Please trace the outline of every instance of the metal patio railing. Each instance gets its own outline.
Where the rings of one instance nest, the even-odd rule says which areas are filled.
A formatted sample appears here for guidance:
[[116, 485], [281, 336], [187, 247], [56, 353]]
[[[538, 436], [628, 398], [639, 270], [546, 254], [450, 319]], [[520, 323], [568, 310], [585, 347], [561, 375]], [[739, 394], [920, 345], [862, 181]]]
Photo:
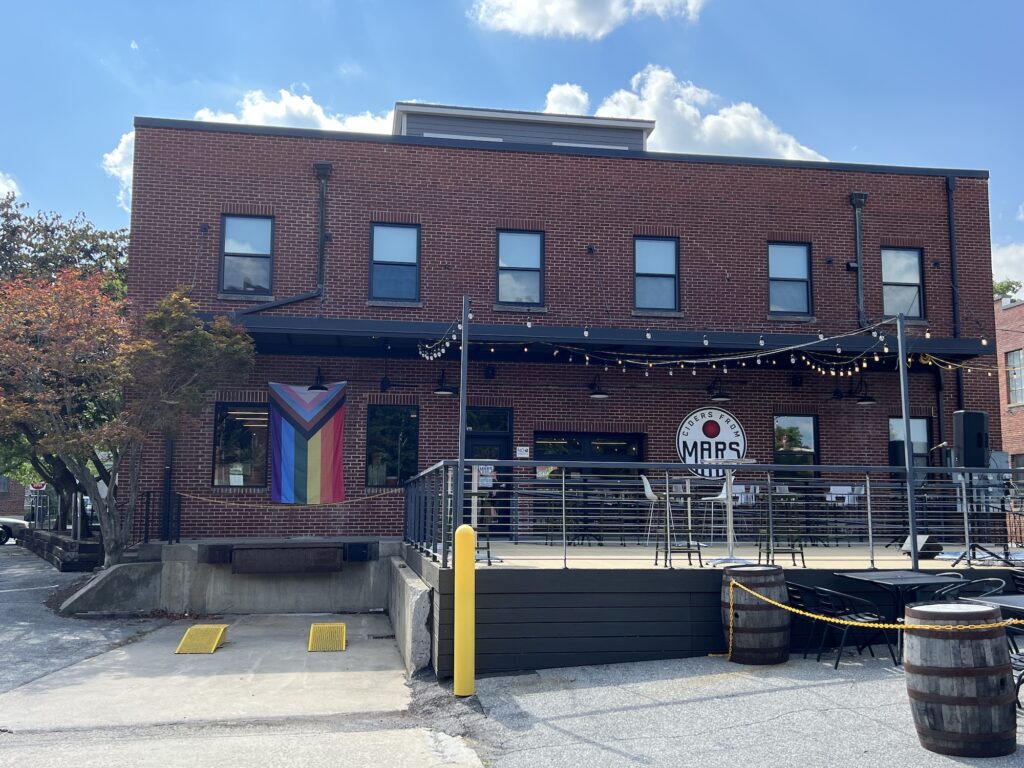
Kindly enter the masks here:
[[[805, 565], [809, 559], [847, 567], [904, 567], [910, 527], [908, 485], [899, 467], [763, 465], [721, 462], [713, 466], [659, 463], [612, 463], [467, 460], [464, 475], [459, 479], [456, 461], [442, 461], [405, 484], [405, 540], [449, 568], [454, 528], [465, 521], [478, 530], [478, 557], [486, 562], [555, 567], [614, 560], [621, 567], [724, 564], [739, 561]], [[1006, 470], [917, 467], [913, 489], [919, 546], [923, 560], [935, 555], [953, 564], [964, 561], [1005, 565], [1016, 562], [1014, 549], [1024, 546], [1024, 522], [1017, 487]], [[456, 510], [456, 482], [463, 483], [463, 509]]]

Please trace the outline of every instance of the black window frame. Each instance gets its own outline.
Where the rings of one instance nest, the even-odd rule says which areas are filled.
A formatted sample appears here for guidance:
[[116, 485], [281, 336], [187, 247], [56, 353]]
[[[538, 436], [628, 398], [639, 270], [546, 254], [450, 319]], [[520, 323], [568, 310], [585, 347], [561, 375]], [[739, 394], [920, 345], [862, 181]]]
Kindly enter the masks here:
[[[387, 222], [383, 221], [371, 221], [370, 225], [369, 238], [369, 268], [368, 287], [369, 299], [373, 301], [402, 302], [419, 302], [421, 295], [421, 240], [422, 236], [421, 225], [417, 224]], [[379, 261], [374, 260], [374, 247], [377, 227], [416, 229], [416, 258], [413, 266], [409, 262]], [[416, 273], [415, 282], [416, 289], [414, 298], [403, 297], [400, 298], [376, 295], [374, 276], [374, 267], [377, 263], [405, 267], [413, 267]]]
[[[211, 488], [269, 488], [270, 472], [269, 464], [272, 451], [270, 445], [270, 422], [269, 403], [261, 402], [218, 401], [214, 403], [213, 438], [211, 456]], [[221, 410], [229, 408], [245, 408], [262, 409], [267, 412], [267, 424], [265, 453], [263, 463], [263, 474], [264, 482], [260, 484], [251, 484], [233, 485], [217, 482], [218, 450], [218, 426], [220, 422], [218, 415]]]
[[[924, 422], [925, 426], [924, 451], [915, 453], [913, 449], [913, 435], [910, 436], [912, 459], [916, 467], [926, 467], [930, 466], [930, 452], [928, 447], [932, 441], [932, 422], [930, 418], [926, 417], [912, 417], [910, 419], [913, 427], [913, 422]], [[892, 442], [892, 426], [894, 422], [898, 423], [902, 426], [903, 422], [903, 418], [890, 416], [887, 421], [887, 445]], [[900, 466], [904, 465], [901, 453]]]
[[[802, 469], [802, 467], [820, 464], [820, 441], [819, 419], [818, 414], [794, 412], [778, 412], [772, 414], [772, 463], [795, 468], [791, 471], [780, 471], [776, 473], [778, 477], [806, 477], [817, 476], [817, 472], [810, 470]], [[777, 449], [775, 431], [777, 427], [776, 420], [780, 418], [792, 418], [811, 419], [814, 439], [814, 445], [810, 462], [792, 463], [782, 462], [778, 460], [779, 449]]]
[[[515, 229], [501, 228], [495, 231], [495, 290], [496, 304], [515, 307], [544, 307], [545, 295], [545, 265], [546, 235], [543, 230]], [[539, 236], [539, 264], [537, 268], [514, 267], [501, 267], [500, 262], [500, 243], [502, 234], [530, 234]], [[500, 290], [500, 277], [503, 272], [537, 272], [539, 276], [539, 294], [537, 302], [507, 301], [502, 300]]]
[[893, 251], [916, 252], [918, 259], [918, 283], [886, 282], [883, 277], [881, 282], [882, 292], [882, 303], [883, 315], [893, 317], [900, 313], [890, 313], [885, 310], [885, 286], [914, 286], [918, 287], [919, 314], [915, 315], [903, 313], [906, 318], [924, 320], [927, 316], [925, 293], [924, 267], [923, 256], [923, 248], [883, 245], [880, 249], [880, 273], [884, 276], [884, 259], [886, 251]]
[[[235, 296], [273, 296], [274, 278], [274, 246], [276, 231], [276, 217], [271, 215], [239, 214], [225, 213], [221, 215], [220, 248], [220, 267], [219, 292]], [[270, 221], [270, 252], [266, 254], [238, 253], [226, 253], [226, 221], [232, 218], [264, 219]], [[227, 288], [224, 281], [225, 273], [225, 261], [228, 256], [235, 258], [256, 258], [269, 260], [269, 282], [268, 289], [264, 291], [241, 291]]]
[[[1006, 372], [1007, 394], [1007, 405], [1013, 407], [1024, 405], [1024, 349], [1006, 351], [1004, 358]], [[1020, 397], [1014, 401], [1014, 391], [1020, 392]], [[1016, 363], [1011, 363], [1011, 355], [1017, 355]]]
[[[647, 434], [638, 432], [623, 433], [601, 432], [546, 430], [536, 430], [533, 434], [533, 442], [534, 460], [539, 462], [552, 461], [558, 462], [571, 461], [599, 462], [608, 460], [600, 456], [596, 456], [593, 450], [593, 442], [597, 440], [620, 439], [635, 440], [637, 445], [637, 454], [636, 463], [643, 463], [646, 451]], [[581, 453], [579, 458], [568, 458], [550, 459], [540, 456], [538, 450], [538, 439], [556, 437], [570, 439], [579, 439], [581, 443]], [[631, 470], [604, 470], [610, 474], [628, 474]], [[587, 470], [569, 470], [569, 472], [579, 472]]]
[[[772, 240], [767, 243], [766, 255], [768, 274], [768, 315], [783, 317], [804, 317], [814, 315], [812, 263], [812, 246], [811, 242]], [[806, 279], [792, 278], [774, 278], [771, 274], [771, 247], [776, 246], [803, 246], [806, 250], [806, 257], [807, 275]], [[771, 303], [771, 288], [773, 282], [800, 283], [805, 283], [806, 291], [806, 311], [773, 310]]]
[[[418, 404], [413, 405], [392, 403], [382, 403], [380, 404], [368, 404], [366, 412], [366, 438], [364, 456], [364, 488], [400, 487], [404, 482], [418, 473], [419, 461], [419, 448], [420, 426], [419, 422], [420, 408]], [[396, 482], [395, 486], [389, 486], [386, 481], [383, 485], [371, 485], [369, 474], [372, 461], [370, 454], [369, 434], [370, 430], [371, 412], [380, 409], [397, 409], [410, 410], [416, 414], [413, 418], [416, 422], [415, 460], [411, 474], [403, 479], [401, 473], [400, 458], [396, 458], [397, 469]]]
[[[633, 309], [640, 312], [679, 312], [681, 307], [680, 296], [680, 250], [678, 237], [633, 235], [633, 286], [634, 290]], [[648, 241], [673, 242], [674, 252], [674, 272], [672, 276], [674, 281], [673, 298], [673, 307], [651, 307], [638, 305], [637, 280], [642, 277], [649, 277], [665, 279], [669, 276], [661, 273], [639, 273], [637, 267], [637, 241]]]

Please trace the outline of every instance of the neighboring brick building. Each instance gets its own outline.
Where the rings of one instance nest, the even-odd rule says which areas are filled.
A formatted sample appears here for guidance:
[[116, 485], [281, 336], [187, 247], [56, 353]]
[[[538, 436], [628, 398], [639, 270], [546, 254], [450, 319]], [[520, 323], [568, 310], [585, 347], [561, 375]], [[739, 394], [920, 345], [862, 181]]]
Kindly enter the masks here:
[[999, 369], [999, 396], [1002, 430], [1002, 448], [1009, 454], [1011, 466], [1024, 469], [1024, 300], [1000, 299], [995, 302], [996, 350]]
[[11, 517], [22, 518], [25, 510], [25, 487], [19, 483], [7, 477], [0, 477], [0, 517]]
[[[457, 454], [457, 398], [443, 396], [459, 380], [456, 343], [438, 360], [420, 359], [421, 345], [443, 338], [459, 315], [463, 293], [474, 302], [469, 387], [471, 451], [482, 458], [511, 457], [524, 447], [529, 457], [677, 461], [676, 432], [681, 420], [722, 388], [732, 397], [726, 407], [745, 427], [748, 457], [771, 462], [780, 423], [810, 440], [818, 463], [887, 464], [892, 418], [900, 415], [893, 326], [880, 327], [884, 342], [869, 327], [901, 309], [910, 314], [911, 388], [915, 452], [922, 462], [937, 459], [930, 447], [953, 438], [952, 412], [964, 408], [989, 412], [993, 447], [998, 449], [1000, 413], [994, 381], [919, 363], [922, 352], [955, 365], [993, 352], [987, 172], [649, 153], [643, 149], [652, 123], [399, 105], [393, 137], [137, 117], [129, 294], [141, 311], [179, 284], [188, 285], [204, 313], [235, 313], [257, 341], [259, 361], [250, 377], [212, 396], [209, 410], [174, 446], [171, 477], [164, 475], [164, 449], [155, 444], [144, 455], [144, 486], [160, 498], [165, 484], [183, 495], [182, 536], [400, 535], [401, 498], [380, 494], [420, 469]], [[319, 369], [325, 382], [348, 381], [344, 445], [345, 505], [270, 506], [266, 383], [312, 384]], [[710, 360], [745, 355], [724, 365]]]

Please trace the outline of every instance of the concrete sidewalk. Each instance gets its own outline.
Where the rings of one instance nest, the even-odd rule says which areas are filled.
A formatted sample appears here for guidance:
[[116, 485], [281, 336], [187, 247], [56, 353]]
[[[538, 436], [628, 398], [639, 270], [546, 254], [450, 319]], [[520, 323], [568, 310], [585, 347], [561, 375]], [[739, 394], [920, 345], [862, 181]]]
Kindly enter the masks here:
[[473, 720], [468, 729], [489, 765], [505, 768], [544, 768], [548, 766], [616, 766], [733, 768], [737, 766], [823, 768], [838, 766], [899, 766], [903, 768], [976, 765], [992, 768], [1018, 768], [1024, 764], [1024, 752], [1001, 758], [979, 759], [945, 757], [921, 749], [913, 724], [903, 672], [885, 660], [860, 657], [833, 670], [831, 663], [806, 661], [794, 656], [788, 664], [770, 667], [740, 666], [715, 657], [548, 670], [516, 676], [488, 678], [478, 681], [478, 696], [486, 716]]

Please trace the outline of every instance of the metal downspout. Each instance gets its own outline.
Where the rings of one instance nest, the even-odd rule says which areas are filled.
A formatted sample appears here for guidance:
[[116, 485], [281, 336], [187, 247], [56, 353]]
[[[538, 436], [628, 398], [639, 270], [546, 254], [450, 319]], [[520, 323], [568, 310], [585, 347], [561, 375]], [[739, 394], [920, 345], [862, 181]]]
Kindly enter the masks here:
[[[953, 338], [961, 338], [961, 329], [959, 297], [957, 246], [955, 215], [955, 194], [957, 179], [954, 175], [946, 176], [947, 216], [952, 298]], [[957, 396], [957, 409], [962, 411], [965, 407], [964, 380], [963, 370], [958, 366], [956, 372]]]
[[849, 196], [849, 201], [854, 211], [855, 259], [855, 270], [857, 274], [857, 303], [858, 323], [860, 327], [864, 328], [868, 325], [866, 316], [864, 290], [863, 263], [862, 216], [862, 210], [869, 196], [864, 192], [852, 192]]
[[317, 282], [316, 288], [312, 291], [239, 310], [234, 313], [235, 317], [253, 314], [317, 297], [323, 298], [325, 277], [325, 248], [327, 239], [326, 228], [326, 208], [327, 182], [332, 172], [332, 164], [324, 162], [313, 163], [313, 170], [319, 182], [319, 208]]

